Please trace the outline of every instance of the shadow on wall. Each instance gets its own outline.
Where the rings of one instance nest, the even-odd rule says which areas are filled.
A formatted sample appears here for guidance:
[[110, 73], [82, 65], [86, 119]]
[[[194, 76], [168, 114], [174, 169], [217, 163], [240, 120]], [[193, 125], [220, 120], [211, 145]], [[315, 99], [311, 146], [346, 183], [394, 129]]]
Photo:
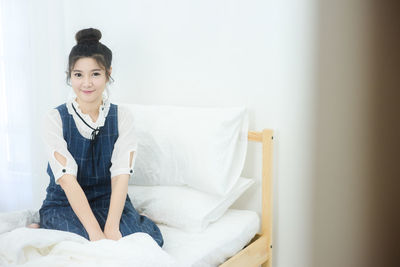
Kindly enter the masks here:
[[395, 251], [398, 247], [399, 218], [400, 148], [400, 16], [398, 16], [400, 4], [398, 1], [359, 1], [320, 1], [318, 9], [318, 23], [319, 27], [317, 64], [319, 72], [316, 84], [318, 100], [316, 131], [313, 206], [313, 267], [334, 267], [399, 266]]

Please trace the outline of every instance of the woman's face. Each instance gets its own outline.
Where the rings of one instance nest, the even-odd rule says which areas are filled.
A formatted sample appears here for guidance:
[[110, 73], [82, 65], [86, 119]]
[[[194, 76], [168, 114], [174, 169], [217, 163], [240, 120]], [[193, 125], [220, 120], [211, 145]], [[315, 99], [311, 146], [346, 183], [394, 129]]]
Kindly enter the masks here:
[[71, 85], [78, 99], [78, 103], [92, 103], [100, 104], [102, 100], [102, 94], [106, 87], [107, 79], [105, 69], [98, 65], [95, 59], [88, 57], [78, 59], [71, 72]]

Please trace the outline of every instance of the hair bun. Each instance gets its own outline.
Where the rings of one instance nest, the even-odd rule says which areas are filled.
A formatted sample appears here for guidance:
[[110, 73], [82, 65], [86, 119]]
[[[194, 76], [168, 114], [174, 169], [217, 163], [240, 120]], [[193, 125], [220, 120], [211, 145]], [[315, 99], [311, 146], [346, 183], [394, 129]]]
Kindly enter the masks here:
[[102, 35], [100, 31], [97, 29], [91, 28], [87, 28], [89, 29], [83, 29], [77, 32], [75, 36], [75, 38], [78, 44], [79, 44], [83, 42], [97, 42], [101, 39]]

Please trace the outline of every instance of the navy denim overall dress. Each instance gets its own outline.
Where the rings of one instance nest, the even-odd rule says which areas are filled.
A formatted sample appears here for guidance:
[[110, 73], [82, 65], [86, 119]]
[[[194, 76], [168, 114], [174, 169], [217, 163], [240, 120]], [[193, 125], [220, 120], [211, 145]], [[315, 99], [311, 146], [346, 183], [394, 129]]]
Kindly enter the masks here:
[[[115, 143], [118, 137], [118, 112], [117, 105], [111, 104], [109, 112], [106, 118], [104, 126], [100, 128], [96, 141], [92, 144], [90, 139], [85, 138], [79, 133], [72, 115], [68, 113], [66, 103], [57, 107], [62, 120], [63, 130], [63, 136], [68, 146], [68, 150], [75, 160], [78, 166], [77, 179], [87, 198], [90, 206], [102, 230], [104, 230], [109, 208], [111, 192], [111, 175], [110, 171], [112, 154]], [[39, 211], [40, 217], [40, 227], [42, 228], [66, 231], [75, 233], [89, 239], [88, 233], [72, 209], [64, 192], [60, 185], [56, 185], [54, 175], [48, 163], [47, 172], [50, 177], [50, 181], [47, 191], [47, 195]], [[120, 222], [120, 233], [124, 236], [137, 232], [144, 232], [150, 234], [160, 247], [163, 245], [163, 237], [157, 225], [151, 220], [145, 216], [139, 214], [134, 208], [128, 195], [127, 196]]]

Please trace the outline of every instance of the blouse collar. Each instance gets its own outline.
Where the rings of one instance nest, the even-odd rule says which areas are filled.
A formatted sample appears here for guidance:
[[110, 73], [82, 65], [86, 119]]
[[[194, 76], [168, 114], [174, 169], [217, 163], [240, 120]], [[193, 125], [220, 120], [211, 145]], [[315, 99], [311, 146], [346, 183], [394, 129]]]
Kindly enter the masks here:
[[75, 122], [81, 123], [85, 126], [81, 128], [84, 129], [88, 131], [92, 130], [84, 124], [79, 118], [76, 114], [72, 106], [72, 103], [79, 114], [91, 127], [96, 128], [104, 126], [106, 117], [107, 117], [109, 111], [110, 105], [108, 94], [106, 92], [104, 93], [103, 94], [102, 103], [99, 107], [99, 115], [96, 121], [97, 122], [93, 122], [91, 118], [88, 114], [84, 114], [81, 110], [76, 100], [76, 95], [73, 93], [69, 99], [68, 98], [67, 105], [68, 113], [72, 115], [74, 118]]

